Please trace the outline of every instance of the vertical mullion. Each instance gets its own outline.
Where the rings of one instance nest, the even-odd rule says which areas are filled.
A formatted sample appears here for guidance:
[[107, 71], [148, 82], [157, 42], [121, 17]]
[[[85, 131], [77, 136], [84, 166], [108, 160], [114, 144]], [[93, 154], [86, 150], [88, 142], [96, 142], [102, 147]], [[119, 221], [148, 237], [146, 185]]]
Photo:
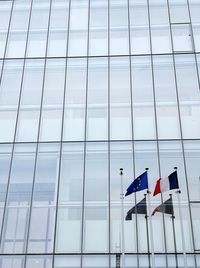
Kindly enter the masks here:
[[84, 128], [85, 126], [84, 133], [84, 150], [83, 177], [83, 183], [82, 202], [82, 218], [81, 237], [81, 268], [83, 267], [83, 259], [84, 247], [84, 243], [85, 235], [84, 237], [85, 223], [85, 194], [86, 168], [86, 162], [87, 144], [87, 117], [88, 99], [88, 81], [89, 73], [88, 69], [89, 65], [89, 46], [90, 28], [90, 0], [87, 0], [88, 6], [88, 12], [87, 37], [87, 51], [86, 76], [86, 90], [85, 95], [86, 93], [85, 100], [85, 121]]
[[108, 147], [108, 190], [109, 206], [108, 210], [109, 216], [108, 218], [109, 222], [109, 238], [108, 236], [109, 242], [109, 267], [111, 267], [111, 155], [110, 132], [110, 121], [111, 123], [110, 116], [110, 0], [108, 0], [108, 56], [107, 60], [108, 65], [107, 70], [108, 74], [107, 79], [108, 77], [108, 101], [107, 99], [108, 107]]
[[[154, 73], [154, 69], [153, 56], [152, 41], [151, 26], [151, 22], [150, 5], [149, 0], [147, 0], [148, 17], [149, 23], [149, 27], [150, 45], [150, 50], [151, 56], [150, 54], [151, 60], [151, 66], [152, 76], [153, 94], [154, 109], [155, 119], [156, 137], [156, 141], [157, 157], [158, 163], [159, 177], [161, 177], [161, 168], [160, 157], [159, 144], [158, 125], [158, 120], [156, 102], [155, 84]], [[162, 213], [162, 221], [163, 229], [164, 239], [165, 255], [166, 267], [168, 267], [168, 259], [166, 253], [167, 253], [166, 236], [165, 224], [164, 217], [164, 213]], [[163, 197], [161, 192], [161, 203], [163, 203]]]
[[57, 228], [58, 213], [59, 203], [60, 184], [61, 171], [62, 163], [62, 156], [63, 142], [64, 128], [65, 110], [65, 104], [66, 94], [67, 88], [66, 90], [67, 78], [68, 61], [67, 54], [68, 56], [69, 38], [69, 30], [70, 22], [71, 4], [71, 0], [69, 0], [68, 9], [68, 20], [67, 39], [66, 53], [65, 68], [64, 89], [62, 115], [61, 135], [60, 151], [59, 160], [58, 182], [57, 191], [56, 205], [55, 218], [54, 239], [53, 250], [52, 268], [54, 267], [55, 260], [56, 246]]
[[[131, 23], [130, 4], [130, 0], [127, 0], [128, 12], [128, 26], [129, 44], [129, 65], [130, 85], [131, 111], [131, 123], [132, 141], [132, 145], [133, 163], [133, 175], [134, 179], [136, 177], [135, 170], [135, 164], [136, 166], [135, 159], [135, 147], [134, 128], [134, 118], [133, 99], [133, 86], [132, 67], [132, 60], [131, 41]], [[136, 253], [137, 259], [137, 266], [140, 267], [139, 256], [139, 244], [138, 225], [138, 216], [136, 212], [135, 216], [136, 234], [136, 249], [137, 255]], [[137, 200], [137, 196], [135, 192], [134, 199], [134, 204], [136, 205]]]

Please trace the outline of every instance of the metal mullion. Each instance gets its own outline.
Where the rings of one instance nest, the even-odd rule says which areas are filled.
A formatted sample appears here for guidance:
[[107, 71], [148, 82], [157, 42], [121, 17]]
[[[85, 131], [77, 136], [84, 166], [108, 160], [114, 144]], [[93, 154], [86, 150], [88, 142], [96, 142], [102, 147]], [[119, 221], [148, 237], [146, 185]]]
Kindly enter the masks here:
[[[174, 50], [173, 41], [172, 28], [170, 24], [170, 31], [172, 46], [172, 52], [173, 66], [175, 82], [176, 94], [177, 104], [179, 120], [180, 128], [180, 139], [182, 151], [183, 160], [184, 168], [185, 179], [186, 185], [186, 189], [188, 200], [188, 206], [190, 218], [190, 223], [192, 239], [193, 249], [195, 249], [194, 238], [193, 227], [192, 223], [192, 219], [191, 208], [189, 200], [190, 200], [189, 195], [188, 179], [187, 176], [186, 163], [184, 149], [183, 134], [182, 127], [181, 114], [179, 100], [178, 84], [177, 80], [176, 65]], [[169, 21], [170, 23], [171, 19], [169, 8], [169, 0], [167, 0]], [[194, 258], [195, 260], [195, 267], [197, 267], [196, 260], [196, 258]], [[190, 53], [193, 54], [195, 53]]]
[[61, 129], [61, 139], [60, 148], [59, 163], [58, 180], [57, 193], [56, 204], [55, 219], [54, 238], [53, 253], [52, 264], [52, 268], [54, 267], [55, 260], [56, 246], [57, 228], [58, 213], [59, 203], [60, 184], [61, 171], [62, 163], [62, 156], [63, 142], [64, 130], [65, 112], [65, 106], [66, 94], [67, 88], [66, 90], [67, 82], [67, 75], [68, 65], [68, 61], [67, 54], [68, 56], [69, 38], [70, 21], [71, 7], [71, 0], [69, 0], [68, 9], [68, 23], [67, 28], [68, 26], [67, 33], [66, 55], [65, 68], [64, 89], [63, 100], [62, 122]]
[[[9, 171], [8, 178], [6, 193], [4, 207], [2, 219], [2, 223], [0, 235], [0, 241], [2, 241], [2, 239], [4, 228], [4, 223], [6, 214], [6, 210], [8, 201], [8, 195], [11, 177], [12, 166], [13, 162], [15, 146], [15, 142], [16, 138], [17, 128], [19, 113], [21, 100], [22, 90], [23, 81], [25, 69], [25, 57], [23, 60], [23, 64], [22, 71], [20, 88], [19, 95], [17, 110], [15, 126], [14, 137], [13, 136], [12, 150], [10, 163], [10, 167]], [[27, 28], [26, 44], [25, 51], [25, 55], [26, 53], [27, 47], [28, 33], [30, 25], [30, 21], [32, 6], [32, 1], [34, 0], [31, 0], [29, 15], [29, 18]], [[3, 69], [4, 62], [3, 60], [2, 69], [0, 82], [1, 84]], [[11, 14], [9, 25], [9, 32], [10, 30], [11, 22], [12, 18], [11, 20], [12, 15]], [[12, 14], [14, 7], [14, 0], [13, 2], [11, 12]], [[7, 36], [7, 41], [8, 43], [9, 34]], [[7, 49], [6, 47], [4, 52], [5, 54]], [[7, 43], [6, 46], [7, 47]]]
[[[40, 127], [41, 123], [42, 107], [44, 91], [45, 78], [46, 70], [46, 64], [47, 60], [45, 57], [44, 64], [43, 78], [42, 87], [42, 93], [40, 107], [39, 121], [38, 128], [37, 142], [36, 146], [35, 159], [33, 177], [33, 182], [31, 194], [30, 206], [30, 210], [27, 228], [28, 229], [27, 234], [26, 253], [27, 254], [28, 248], [28, 243], [30, 232], [30, 226], [32, 213], [33, 203], [33, 197], [35, 185], [36, 171], [36, 169], [38, 161], [39, 147]], [[49, 0], [49, 12], [48, 21], [47, 38], [46, 47], [45, 56], [47, 56], [48, 42], [49, 31], [50, 21], [51, 12], [52, 0]], [[25, 254], [24, 267], [24, 268], [26, 267], [27, 257], [29, 255], [26, 255]], [[35, 0], [31, 0], [33, 1]]]
[[[152, 76], [153, 94], [154, 109], [156, 134], [156, 140], [157, 156], [159, 175], [161, 178], [161, 170], [160, 155], [159, 144], [158, 125], [157, 119], [158, 119], [157, 115], [156, 94], [155, 86], [154, 71], [154, 64], [153, 55], [152, 42], [151, 23], [150, 7], [149, 0], [147, 0], [148, 15], [149, 23], [149, 32], [150, 40], [151, 64]], [[163, 228], [164, 240], [165, 254], [167, 253], [166, 235], [165, 224], [165, 220], [164, 213], [162, 213], [162, 222]], [[167, 268], [168, 266], [168, 262], [167, 255], [165, 255], [166, 266]], [[163, 197], [161, 192], [161, 203], [163, 203]]]
[[[134, 118], [133, 99], [133, 84], [132, 69], [132, 65], [131, 46], [131, 21], [130, 16], [131, 18], [130, 9], [130, 0], [127, 0], [128, 12], [128, 25], [129, 43], [129, 55], [130, 53], [129, 60], [129, 66], [130, 84], [131, 110], [131, 123], [132, 139], [132, 143], [133, 165], [133, 177], [136, 178], [135, 167], [136, 166], [135, 159], [135, 147], [134, 128]], [[137, 266], [140, 267], [139, 254], [138, 256], [139, 248], [139, 244], [138, 225], [138, 216], [136, 212], [135, 216], [136, 234], [136, 243], [137, 261]], [[137, 196], [135, 192], [134, 198], [135, 206], [137, 202]]]
[[87, 28], [88, 26], [87, 33], [87, 60], [86, 69], [87, 67], [86, 74], [86, 89], [85, 108], [85, 121], [84, 128], [85, 126], [84, 137], [84, 161], [83, 166], [84, 164], [83, 171], [83, 183], [82, 202], [82, 218], [81, 237], [81, 268], [83, 267], [83, 256], [84, 246], [84, 242], [85, 234], [84, 236], [85, 222], [85, 193], [86, 169], [86, 165], [87, 141], [87, 117], [88, 99], [88, 85], [89, 69], [88, 71], [89, 63], [89, 46], [90, 28], [90, 0], [87, 0], [88, 6], [88, 23]]
[[108, 200], [109, 204], [108, 209], [109, 217], [108, 215], [109, 227], [109, 231], [108, 236], [109, 244], [109, 268], [111, 267], [111, 225], [111, 155], [110, 132], [111, 134], [110, 125], [110, 121], [111, 123], [110, 116], [110, 0], [108, 0], [108, 7], [107, 5], [108, 13], [108, 48], [107, 55], [108, 53], [107, 62], [107, 70], [108, 88], [108, 93], [107, 97], [108, 97], [107, 101], [108, 105], [108, 116], [107, 114], [108, 122], [107, 124], [108, 128], [107, 136], [108, 138]]

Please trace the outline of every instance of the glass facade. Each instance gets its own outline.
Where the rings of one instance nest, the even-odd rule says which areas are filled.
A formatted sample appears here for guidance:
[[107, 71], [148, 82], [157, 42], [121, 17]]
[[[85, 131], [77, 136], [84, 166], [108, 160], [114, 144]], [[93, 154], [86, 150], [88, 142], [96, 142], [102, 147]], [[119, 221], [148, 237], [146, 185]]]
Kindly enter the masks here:
[[[149, 166], [149, 185], [152, 192], [158, 177], [164, 177], [173, 172], [174, 165], [178, 167], [178, 172], [188, 268], [200, 268], [200, 262], [200, 51], [200, 0], [0, 0], [0, 268], [116, 268], [116, 253], [120, 251], [120, 183], [119, 168], [124, 167], [124, 188]], [[177, 194], [173, 192], [175, 219], [166, 214], [158, 213], [152, 218], [156, 268], [176, 268], [184, 266], [182, 239]], [[151, 245], [149, 237], [149, 228], [144, 215], [135, 214], [132, 221], [125, 221], [125, 258], [126, 268], [150, 268]], [[125, 212], [144, 197], [144, 192], [139, 192], [125, 199]], [[153, 209], [169, 197], [169, 191], [151, 199]]]

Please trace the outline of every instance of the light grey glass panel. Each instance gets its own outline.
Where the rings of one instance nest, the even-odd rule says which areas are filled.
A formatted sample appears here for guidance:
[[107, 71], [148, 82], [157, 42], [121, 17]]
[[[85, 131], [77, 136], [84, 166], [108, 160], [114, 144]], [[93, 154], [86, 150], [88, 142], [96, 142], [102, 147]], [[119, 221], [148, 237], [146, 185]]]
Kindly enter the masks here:
[[155, 88], [156, 108], [157, 116], [158, 138], [170, 139], [175, 138], [180, 138], [180, 126], [179, 122], [177, 102], [176, 89], [174, 71], [173, 61], [171, 56], [155, 56], [153, 59], [154, 76]]
[[[115, 252], [119, 250], [120, 240], [120, 225], [121, 217], [120, 206], [121, 198], [120, 200], [121, 186], [120, 176], [119, 174], [120, 170], [119, 169], [123, 167], [124, 169], [124, 178], [123, 182], [124, 186], [124, 192], [133, 179], [133, 157], [132, 142], [123, 142], [119, 143], [112, 142], [110, 149], [110, 186], [111, 208], [111, 251]], [[126, 241], [125, 248], [127, 252], [136, 252], [136, 234], [135, 223], [127, 221], [125, 224], [125, 235]], [[127, 211], [134, 203], [133, 199], [127, 197], [126, 202]]]
[[56, 252], [80, 252], [81, 232], [82, 210], [81, 211], [82, 205], [83, 183], [83, 176], [84, 154], [84, 143], [69, 143], [63, 145], [62, 154], [61, 166], [60, 179], [59, 192], [58, 215], [57, 223], [56, 242]]
[[[154, 188], [156, 179], [158, 178], [159, 171], [158, 170], [158, 161], [157, 146], [156, 142], [135, 142], [134, 147], [135, 161], [136, 177], [143, 173], [145, 170], [145, 168], [149, 168], [148, 175], [148, 183], [150, 191], [152, 192]], [[155, 216], [157, 217], [152, 217], [153, 227], [154, 247], [156, 252], [164, 252], [164, 244], [163, 229], [162, 218], [159, 214]], [[148, 236], [147, 235], [146, 220], [144, 215], [138, 215], [138, 240], [139, 252], [148, 252], [147, 240]], [[140, 191], [142, 192], [137, 192], [136, 197], [136, 201], [138, 202], [144, 198], [144, 194], [146, 194], [146, 191]], [[153, 206], [153, 202], [160, 202], [160, 198], [152, 200], [152, 208]], [[130, 196], [129, 198], [134, 198]]]
[[200, 15], [199, 17], [200, 11], [200, 3], [198, 1], [194, 0], [190, 0], [190, 8], [191, 18], [193, 30], [195, 46], [196, 51], [200, 52]]
[[170, 16], [171, 22], [174, 23], [185, 23], [189, 22], [189, 15], [187, 3], [187, 0], [180, 0], [172, 1], [174, 0], [169, 0]]
[[47, 32], [48, 28], [49, 16], [50, 0], [45, 0], [41, 1], [33, 0], [33, 4], [32, 8], [30, 26], [28, 41], [27, 54], [28, 57], [44, 57], [46, 49]]
[[27, 256], [26, 263], [26, 264], [25, 268], [52, 268], [52, 256]]
[[86, 153], [85, 182], [85, 202], [89, 203], [95, 201], [99, 202], [104, 201], [104, 202], [108, 200], [108, 147], [107, 143], [87, 143], [86, 148]]
[[131, 105], [130, 82], [130, 62], [127, 57], [119, 58], [110, 58], [110, 138], [113, 140], [130, 140], [132, 136], [131, 113]]
[[48, 56], [55, 57], [62, 57], [66, 56], [67, 35], [68, 24], [69, 8], [69, 0], [66, 1], [62, 0], [53, 0], [52, 4], [50, 22], [49, 36], [48, 43], [48, 50], [47, 52]]
[[12, 147], [11, 145], [3, 145], [3, 143], [0, 147], [0, 185], [1, 183], [0, 192], [0, 206], [4, 206], [4, 203], [6, 195], [6, 191], [8, 178], [9, 174], [10, 164], [11, 157]]
[[82, 56], [87, 54], [87, 48], [88, 28], [88, 9], [89, 11], [88, 4], [88, 0], [82, 0], [81, 2], [77, 0], [72, 0], [71, 2], [70, 19], [70, 23], [69, 42], [69, 46], [68, 55], [71, 56]]
[[0, 1], [0, 16], [1, 20], [0, 27], [0, 58], [3, 58], [5, 49], [7, 34], [8, 28], [11, 12], [12, 1]]
[[61, 139], [61, 129], [62, 125], [63, 105], [64, 91], [65, 71], [65, 60], [61, 59], [55, 60], [47, 60], [46, 66], [45, 79], [43, 96], [42, 109], [41, 117], [40, 136], [40, 141], [56, 141]]
[[80, 265], [80, 256], [76, 256], [74, 255], [72, 256], [68, 255], [66, 256], [55, 256], [54, 264], [54, 268], [78, 268], [82, 267]]
[[24, 252], [26, 243], [27, 226], [28, 220], [28, 215], [30, 203], [32, 188], [33, 177], [35, 160], [35, 155], [36, 145], [16, 145], [14, 149], [14, 154], [12, 163], [12, 167], [10, 177], [10, 181], [8, 191], [7, 205], [4, 222], [2, 240], [1, 248], [1, 252], [6, 253], [20, 253]]
[[195, 201], [195, 200], [198, 201], [200, 200], [200, 174], [198, 169], [197, 168], [200, 162], [200, 142], [195, 140], [193, 141], [184, 141], [184, 149], [185, 153], [186, 165], [187, 176], [189, 184], [189, 188], [190, 200]]
[[172, 24], [172, 30], [173, 46], [173, 50], [176, 52], [191, 52], [195, 49], [193, 49], [191, 26], [190, 24]]
[[0, 141], [3, 142], [12, 142], [14, 137], [16, 119], [19, 99], [20, 89], [21, 83], [22, 69], [23, 61], [18, 60], [12, 61], [11, 60], [6, 62], [5, 61], [2, 77], [0, 88], [0, 129], [1, 127], [0, 136]]
[[91, 0], [90, 3], [90, 29], [89, 38], [90, 36], [89, 45], [89, 54], [92, 55], [107, 55], [108, 53], [108, 1], [104, 0], [102, 1]]
[[39, 119], [40, 113], [40, 109], [42, 90], [43, 81], [44, 67], [44, 60], [27, 60], [25, 63], [24, 75], [23, 80], [19, 112], [17, 129], [16, 140], [19, 141], [26, 142], [24, 141], [34, 142], [37, 140], [38, 134]]
[[[33, 197], [32, 210], [31, 212], [30, 227], [28, 245], [28, 252], [35, 253], [48, 252], [52, 252], [54, 239], [55, 212], [55, 207], [57, 195], [57, 188], [58, 174], [60, 149], [57, 144], [40, 144], [38, 150], [36, 169], [34, 185]], [[40, 220], [40, 225], [37, 224], [39, 218]]]
[[1, 256], [0, 259], [0, 267], [5, 268], [24, 268], [24, 256]]
[[128, 24], [128, 11], [127, 2], [122, 0], [110, 0], [110, 50], [110, 54], [113, 55], [127, 55], [129, 52], [129, 45]]
[[130, 6], [130, 20], [131, 40], [131, 48], [132, 54], [143, 54], [150, 53], [150, 44], [149, 27], [148, 10], [147, 3], [145, 0], [135, 1], [131, 0], [130, 2], [129, 0]]
[[3, 213], [4, 208], [6, 195], [8, 178], [9, 174], [11, 157], [12, 147], [11, 145], [3, 145], [3, 143], [0, 147], [0, 228], [1, 230]]
[[108, 206], [104, 205], [92, 204], [85, 204], [84, 225], [84, 246], [83, 251], [86, 252], [107, 252], [108, 250]]
[[26, 44], [27, 34], [29, 19], [31, 2], [29, 1], [24, 0], [20, 1], [16, 1], [14, 4], [14, 8], [13, 9], [11, 22], [8, 41], [7, 48], [6, 57], [11, 58], [23, 58], [25, 53], [25, 48]]
[[109, 261], [108, 256], [104, 256], [98, 255], [100, 256], [96, 255], [98, 256], [93, 255], [95, 256], [84, 256], [83, 259], [83, 268], [90, 268], [94, 267], [99, 268], [108, 268], [109, 266]]
[[154, 102], [153, 91], [152, 74], [151, 61], [150, 57], [132, 57], [132, 94], [133, 116], [134, 139], [155, 139], [156, 134], [155, 117]]
[[176, 55], [175, 58], [175, 63], [177, 79], [178, 91], [181, 118], [183, 137], [186, 139], [199, 138], [200, 134], [200, 124], [199, 120], [200, 116], [200, 96], [198, 79], [195, 60], [194, 56], [190, 55]]
[[[85, 203], [84, 226], [84, 252], [103, 252], [108, 250], [108, 147], [107, 143], [88, 143], [86, 146], [86, 156], [85, 179]], [[98, 229], [98, 232], [95, 231]]]
[[[187, 266], [188, 268], [192, 268], [195, 267], [194, 255], [190, 254], [192, 255], [187, 255]], [[179, 254], [181, 255], [178, 255], [178, 267], [182, 267], [180, 268], [184, 267], [184, 259], [183, 254]]]
[[149, 1], [150, 13], [151, 35], [152, 41], [152, 52], [155, 53], [167, 53], [171, 52], [171, 40], [169, 22], [168, 11], [167, 2], [166, 0], [162, 0], [158, 1], [151, 0]]
[[106, 140], [108, 137], [108, 59], [100, 58], [92, 59], [92, 57], [89, 61], [89, 71], [88, 82], [87, 105], [87, 140]]
[[199, 251], [200, 249], [200, 242], [199, 238], [200, 228], [200, 218], [199, 214], [200, 208], [200, 204], [198, 203], [194, 204], [193, 203], [191, 207], [192, 215], [192, 221], [194, 234], [195, 250]]
[[64, 140], [83, 140], [85, 132], [85, 118], [86, 96], [86, 69], [87, 65], [86, 59], [68, 59], [67, 72], [66, 97], [65, 102], [64, 128]]

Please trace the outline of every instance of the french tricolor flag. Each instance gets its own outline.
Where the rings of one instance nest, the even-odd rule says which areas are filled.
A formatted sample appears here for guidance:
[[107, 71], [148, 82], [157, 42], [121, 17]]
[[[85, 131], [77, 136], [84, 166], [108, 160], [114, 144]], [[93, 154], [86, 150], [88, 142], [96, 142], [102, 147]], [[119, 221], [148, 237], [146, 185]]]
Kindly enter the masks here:
[[177, 171], [175, 171], [172, 173], [167, 177], [162, 179], [160, 178], [157, 180], [153, 195], [154, 196], [162, 192], [168, 191], [174, 189], [178, 189], [179, 187], [178, 180]]

